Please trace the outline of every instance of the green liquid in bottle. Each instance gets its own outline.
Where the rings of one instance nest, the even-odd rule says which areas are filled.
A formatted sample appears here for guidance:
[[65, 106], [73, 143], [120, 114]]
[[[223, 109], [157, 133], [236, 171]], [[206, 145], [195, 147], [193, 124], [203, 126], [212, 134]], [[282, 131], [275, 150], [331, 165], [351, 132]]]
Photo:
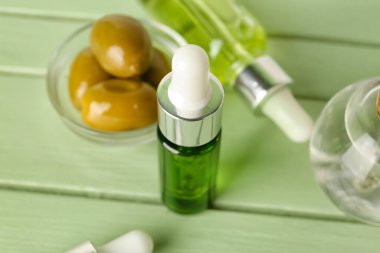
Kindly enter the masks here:
[[237, 76], [242, 69], [253, 61], [255, 57], [260, 55], [264, 52], [266, 39], [265, 32], [263, 28], [247, 10], [238, 5], [235, 1], [227, 0], [140, 0], [153, 16], [161, 22], [171, 27], [179, 33], [190, 43], [196, 44], [204, 48], [209, 55], [211, 66], [211, 72], [216, 75], [223, 85], [233, 85]]
[[165, 138], [158, 128], [159, 150], [159, 157], [162, 201], [168, 208], [177, 213], [188, 214], [199, 212], [208, 208], [214, 199], [220, 146], [221, 132], [212, 140], [204, 145], [196, 147], [185, 147], [176, 145]]

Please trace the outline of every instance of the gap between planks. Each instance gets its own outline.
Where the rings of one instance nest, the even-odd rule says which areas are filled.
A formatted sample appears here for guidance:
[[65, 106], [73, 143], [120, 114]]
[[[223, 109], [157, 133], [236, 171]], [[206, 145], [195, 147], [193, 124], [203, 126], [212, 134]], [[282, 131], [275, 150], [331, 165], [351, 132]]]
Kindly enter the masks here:
[[[7, 76], [14, 76], [27, 77], [42, 78], [46, 78], [47, 72], [47, 70], [43, 68], [22, 67], [10, 66], [1, 66], [0, 64], [0, 75]], [[326, 102], [331, 98], [319, 96], [315, 96], [295, 95], [296, 98], [304, 100], [315, 101]]]
[[[0, 6], [0, 15], [17, 16], [23, 18], [27, 18], [61, 20], [74, 22], [93, 21], [102, 16], [101, 14], [93, 14], [77, 12], [51, 11], [26, 8], [12, 7], [8, 7]], [[268, 33], [268, 37], [272, 38], [289, 39], [308, 41], [331, 44], [346, 45], [360, 47], [372, 48], [376, 49], [380, 48], [380, 43], [357, 41], [353, 41], [340, 39], [336, 39], [327, 37], [319, 36], [303, 36], [291, 34], [286, 34]]]
[[[141, 195], [136, 195], [136, 193], [127, 194], [124, 192], [117, 192], [107, 193], [101, 192], [95, 189], [87, 188], [76, 188], [48, 186], [48, 185], [43, 186], [33, 183], [4, 180], [0, 180], [0, 189], [5, 190], [9, 190], [21, 192], [26, 192], [42, 194], [57, 195], [67, 196], [81, 198], [89, 198], [93, 199], [106, 200], [154, 205], [162, 205], [157, 199], [157, 196]], [[351, 223], [359, 223], [359, 222], [350, 217], [346, 216], [327, 214], [305, 211], [299, 211], [259, 206], [253, 207], [241, 207], [234, 205], [216, 203], [216, 205], [210, 209], [223, 212], [230, 212], [263, 215], [298, 219], [327, 221]]]
[[0, 64], [0, 75], [20, 76], [33, 77], [42, 77], [42, 78], [46, 77], [47, 70], [43, 68], [24, 67], [8, 66], [1, 66]]
[[77, 13], [69, 12], [56, 11], [48, 10], [50, 11], [42, 10], [25, 8], [13, 7], [4, 7], [0, 6], [0, 15], [14, 16], [24, 18], [48, 19], [60, 20], [73, 21], [92, 21], [96, 19], [102, 15], [85, 13], [75, 12]]
[[351, 41], [333, 38], [318, 36], [319, 37], [310, 36], [306, 36], [290, 34], [268, 33], [269, 37], [272, 38], [287, 40], [295, 40], [309, 42], [315, 42], [329, 44], [344, 46], [359, 47], [373, 49], [380, 49], [380, 44], [372, 42], [358, 41]]

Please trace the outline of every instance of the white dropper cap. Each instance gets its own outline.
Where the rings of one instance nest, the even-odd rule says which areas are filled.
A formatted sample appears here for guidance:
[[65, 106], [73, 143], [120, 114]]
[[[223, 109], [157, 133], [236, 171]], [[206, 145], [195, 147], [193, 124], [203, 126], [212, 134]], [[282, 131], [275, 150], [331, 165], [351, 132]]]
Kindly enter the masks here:
[[146, 233], [142, 231], [138, 230], [134, 230], [117, 238], [103, 246], [98, 249], [98, 253], [151, 253], [153, 250], [153, 241], [150, 236]]
[[283, 88], [275, 93], [271, 95], [271, 96], [262, 106], [262, 112], [276, 124], [292, 141], [300, 143], [305, 142], [309, 139], [312, 133], [313, 127], [313, 121], [310, 117], [299, 104], [291, 93], [288, 88]]
[[182, 47], [176, 51], [172, 60], [172, 80], [168, 89], [168, 98], [175, 107], [177, 112], [180, 117], [192, 119], [200, 117], [202, 114], [202, 110], [209, 102], [212, 96], [212, 91], [209, 80], [209, 60], [205, 51], [199, 46], [189, 44]]
[[101, 247], [97, 248], [89, 241], [87, 241], [81, 244], [65, 253], [151, 253], [153, 250], [153, 241], [149, 234], [139, 230], [133, 230], [128, 233], [121, 236], [108, 243]]

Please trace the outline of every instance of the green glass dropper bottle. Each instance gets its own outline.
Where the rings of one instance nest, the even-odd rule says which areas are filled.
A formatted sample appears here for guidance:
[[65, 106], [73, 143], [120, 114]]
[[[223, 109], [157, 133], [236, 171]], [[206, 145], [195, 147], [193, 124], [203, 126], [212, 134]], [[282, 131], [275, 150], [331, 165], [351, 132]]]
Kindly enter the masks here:
[[185, 214], [195, 213], [206, 209], [212, 202], [214, 198], [221, 137], [221, 116], [224, 94], [223, 89], [218, 79], [209, 72], [209, 58], [202, 48], [194, 45], [185, 45], [175, 53], [172, 63], [172, 70], [161, 82], [158, 88], [157, 93], [159, 108], [159, 122], [157, 131], [159, 142], [159, 159], [162, 201], [165, 205], [174, 212]]
[[260, 111], [278, 125], [289, 138], [296, 142], [304, 142], [308, 140], [311, 134], [313, 121], [297, 102], [288, 88], [292, 80], [269, 55], [264, 55], [265, 51], [266, 38], [264, 29], [252, 15], [236, 1], [232, 0], [140, 0], [149, 12], [159, 21], [166, 24], [178, 32], [190, 43], [198, 44], [205, 49], [209, 56], [211, 65], [211, 70], [219, 79], [225, 87], [235, 87], [256, 111]]
[[255, 19], [252, 15], [244, 9], [237, 6], [233, 1], [226, 0], [142, 0], [141, 1], [150, 13], [161, 22], [168, 25], [179, 33], [190, 43], [196, 43], [208, 52], [210, 60], [211, 72], [216, 75], [223, 85], [233, 85], [240, 68], [249, 63], [252, 58], [262, 54], [265, 50], [266, 38], [265, 32], [263, 28]]

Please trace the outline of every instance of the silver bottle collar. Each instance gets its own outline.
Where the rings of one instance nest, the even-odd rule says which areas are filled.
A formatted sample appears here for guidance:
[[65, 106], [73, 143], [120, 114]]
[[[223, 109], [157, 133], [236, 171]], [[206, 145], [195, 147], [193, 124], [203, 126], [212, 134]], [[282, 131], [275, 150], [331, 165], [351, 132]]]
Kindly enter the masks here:
[[213, 95], [210, 101], [202, 111], [201, 116], [194, 119], [188, 119], [179, 116], [174, 106], [171, 102], [168, 96], [168, 90], [171, 80], [171, 73], [169, 73], [161, 82], [157, 90], [157, 94], [159, 113], [158, 125], [161, 132], [168, 140], [177, 145], [188, 147], [195, 147], [203, 145], [214, 139], [219, 132], [221, 128], [222, 108], [224, 96], [223, 87], [214, 75], [210, 74], [210, 82]]
[[235, 88], [246, 98], [253, 108], [259, 108], [270, 96], [272, 94], [278, 90], [293, 82], [293, 81], [279, 65], [269, 56], [261, 56], [252, 63], [244, 67], [238, 76], [235, 83]]

